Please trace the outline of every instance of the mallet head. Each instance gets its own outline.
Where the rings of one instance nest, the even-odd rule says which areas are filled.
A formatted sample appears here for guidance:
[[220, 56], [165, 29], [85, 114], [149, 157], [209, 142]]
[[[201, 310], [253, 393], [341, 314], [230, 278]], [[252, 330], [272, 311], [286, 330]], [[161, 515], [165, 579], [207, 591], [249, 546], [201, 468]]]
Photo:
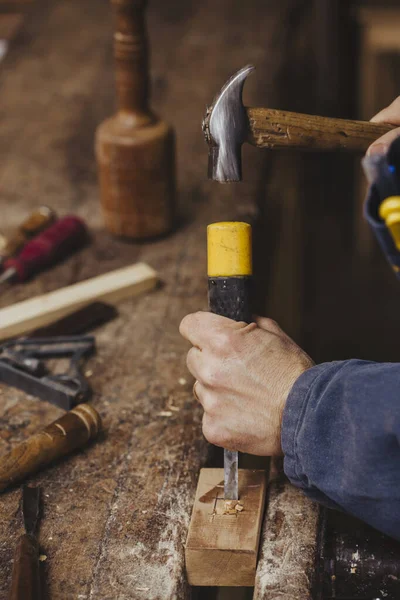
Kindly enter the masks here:
[[225, 84], [208, 109], [203, 122], [203, 129], [206, 140], [209, 145], [209, 178], [222, 183], [240, 181], [242, 177], [241, 162], [241, 146], [247, 139], [249, 127], [247, 113], [243, 103], [242, 96], [243, 86], [248, 75], [256, 68], [252, 65], [248, 65], [240, 70]]

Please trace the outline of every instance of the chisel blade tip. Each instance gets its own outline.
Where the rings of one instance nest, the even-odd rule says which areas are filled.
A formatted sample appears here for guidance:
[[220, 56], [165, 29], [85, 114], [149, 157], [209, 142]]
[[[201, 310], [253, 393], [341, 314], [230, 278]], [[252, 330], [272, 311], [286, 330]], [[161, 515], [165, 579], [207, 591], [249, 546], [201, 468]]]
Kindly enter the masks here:
[[29, 534], [34, 534], [39, 517], [40, 507], [40, 487], [32, 487], [25, 485], [22, 488], [22, 512], [25, 530]]

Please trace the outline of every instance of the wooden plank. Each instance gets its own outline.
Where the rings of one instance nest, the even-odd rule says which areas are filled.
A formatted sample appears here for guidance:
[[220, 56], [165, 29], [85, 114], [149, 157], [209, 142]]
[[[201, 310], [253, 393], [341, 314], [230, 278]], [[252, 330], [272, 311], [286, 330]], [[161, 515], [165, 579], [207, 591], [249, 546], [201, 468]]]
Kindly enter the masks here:
[[223, 469], [201, 469], [185, 551], [186, 569], [189, 584], [197, 586], [253, 586], [254, 584], [261, 527], [264, 510], [266, 487], [266, 471], [239, 470], [239, 495], [242, 509], [227, 512], [223, 494]]
[[281, 472], [270, 484], [268, 492], [268, 507], [262, 530], [259, 559], [253, 600], [312, 600], [319, 517], [319, 505], [310, 500], [299, 490], [290, 484]]
[[44, 295], [21, 302], [0, 310], [0, 340], [19, 336], [49, 324], [96, 300], [114, 304], [127, 298], [154, 288], [157, 282], [157, 273], [145, 263], [139, 263], [134, 265], [122, 268], [64, 288], [59, 289]]

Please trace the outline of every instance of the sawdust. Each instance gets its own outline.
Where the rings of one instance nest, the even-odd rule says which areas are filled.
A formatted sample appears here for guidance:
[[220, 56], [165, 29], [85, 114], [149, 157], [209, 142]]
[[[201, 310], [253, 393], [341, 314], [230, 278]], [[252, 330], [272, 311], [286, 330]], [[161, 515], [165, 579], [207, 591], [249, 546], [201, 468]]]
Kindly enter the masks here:
[[231, 515], [235, 516], [240, 512], [244, 511], [244, 505], [242, 501], [234, 501], [229, 500], [225, 501], [219, 506], [219, 502], [214, 509], [214, 515], [218, 515], [222, 516], [227, 515]]

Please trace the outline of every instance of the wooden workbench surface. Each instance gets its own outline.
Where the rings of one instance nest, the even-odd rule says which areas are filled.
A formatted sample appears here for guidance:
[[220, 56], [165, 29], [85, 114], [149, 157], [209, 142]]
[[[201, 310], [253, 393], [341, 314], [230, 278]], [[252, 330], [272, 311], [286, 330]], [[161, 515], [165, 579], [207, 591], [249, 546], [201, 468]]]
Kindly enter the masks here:
[[[54, 600], [146, 599], [155, 600], [190, 597], [184, 578], [184, 546], [199, 470], [207, 460], [208, 448], [201, 434], [201, 412], [192, 397], [192, 382], [185, 367], [186, 344], [178, 334], [178, 324], [185, 313], [206, 307], [205, 224], [221, 219], [257, 217], [256, 203], [263, 204], [267, 174], [265, 156], [251, 148], [245, 149], [245, 183], [240, 186], [222, 186], [206, 181], [207, 151], [199, 128], [206, 105], [231, 73], [250, 61], [258, 66], [257, 74], [246, 85], [246, 101], [250, 104], [277, 103], [277, 77], [283, 64], [282, 49], [289, 40], [292, 9], [303, 2], [291, 0], [216, 1], [152, 0], [149, 15], [152, 49], [152, 74], [154, 105], [163, 117], [175, 125], [178, 137], [178, 172], [183, 221], [175, 234], [163, 240], [138, 245], [115, 240], [102, 229], [93, 147], [95, 126], [114, 111], [110, 13], [107, 0], [40, 0], [0, 67], [0, 187], [1, 229], [11, 228], [32, 207], [45, 202], [63, 214], [72, 211], [87, 219], [93, 233], [93, 243], [81, 253], [24, 286], [15, 286], [0, 297], [0, 307], [141, 260], [158, 270], [164, 283], [157, 291], [119, 305], [121, 317], [96, 332], [98, 351], [88, 366], [94, 391], [93, 405], [101, 412], [106, 430], [101, 440], [30, 480], [44, 489], [44, 511], [39, 535], [48, 597]], [[58, 409], [0, 385], [0, 453], [8, 449], [62, 414]], [[9, 590], [13, 550], [22, 526], [18, 512], [19, 489], [2, 494], [0, 504], [0, 600], [5, 599]], [[265, 257], [271, 241], [264, 234], [257, 240], [257, 255]], [[264, 257], [257, 267], [269, 272]], [[292, 268], [288, 264], [277, 262], [279, 270]]]

